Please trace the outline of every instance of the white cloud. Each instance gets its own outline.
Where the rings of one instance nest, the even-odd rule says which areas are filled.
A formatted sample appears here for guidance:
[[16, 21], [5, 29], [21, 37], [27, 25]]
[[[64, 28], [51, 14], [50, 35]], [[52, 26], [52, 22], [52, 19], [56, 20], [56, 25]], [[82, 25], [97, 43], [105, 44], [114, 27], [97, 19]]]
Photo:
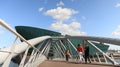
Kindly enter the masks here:
[[78, 12], [72, 9], [66, 8], [58, 7], [55, 9], [51, 9], [47, 11], [46, 11], [45, 15], [50, 16], [57, 21], [55, 21], [55, 22], [51, 24], [51, 29], [52, 29], [56, 30], [60, 32], [64, 35], [67, 35], [65, 34], [70, 35], [86, 35], [86, 33], [85, 32], [81, 32], [80, 30], [81, 26], [80, 22], [72, 22], [68, 24], [65, 24], [64, 21], [66, 20], [70, 20], [71, 19], [72, 20], [74, 18], [70, 18], [75, 14], [78, 13]]
[[40, 12], [44, 10], [44, 7], [42, 7], [37, 10]]
[[120, 36], [120, 24], [114, 32], [112, 32], [113, 37], [114, 36]]
[[64, 6], [64, 4], [61, 0], [58, 4], [57, 2], [57, 6]]
[[45, 14], [46, 15], [48, 15], [57, 20], [62, 21], [70, 19], [72, 15], [78, 13], [78, 12], [72, 9], [67, 8], [57, 7], [56, 9], [52, 9], [47, 11]]
[[3, 28], [0, 24], [0, 34], [3, 34], [4, 32]]
[[80, 28], [81, 26], [79, 22], [72, 22], [69, 26], [72, 28]]
[[63, 35], [67, 35], [65, 34], [72, 35], [86, 35], [86, 33], [85, 32], [81, 32], [80, 30], [81, 26], [79, 22], [73, 22], [69, 24], [67, 24], [56, 22], [55, 24], [54, 22], [51, 26], [52, 29], [60, 31]]
[[118, 3], [114, 6], [116, 7], [120, 7], [120, 3]]

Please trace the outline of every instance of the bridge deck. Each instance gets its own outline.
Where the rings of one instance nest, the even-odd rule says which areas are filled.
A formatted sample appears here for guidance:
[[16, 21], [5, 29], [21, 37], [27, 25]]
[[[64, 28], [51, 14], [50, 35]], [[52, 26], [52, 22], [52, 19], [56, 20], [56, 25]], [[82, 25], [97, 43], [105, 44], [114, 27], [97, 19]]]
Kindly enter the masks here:
[[72, 62], [58, 61], [44, 61], [46, 62], [42, 63], [37, 67], [120, 67], [118, 66], [114, 66], [106, 65], [98, 64], [100, 65], [96, 64], [91, 63], [93, 64], [77, 64]]

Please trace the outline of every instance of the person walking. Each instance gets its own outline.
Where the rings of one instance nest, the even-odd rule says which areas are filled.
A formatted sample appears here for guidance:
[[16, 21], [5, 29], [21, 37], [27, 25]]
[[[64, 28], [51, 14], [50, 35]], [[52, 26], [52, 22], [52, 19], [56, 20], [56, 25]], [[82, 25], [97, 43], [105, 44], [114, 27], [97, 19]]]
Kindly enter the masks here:
[[69, 50], [66, 50], [65, 54], [66, 58], [67, 63], [69, 60], [70, 53]]
[[91, 62], [90, 63], [89, 52], [89, 47], [90, 46], [86, 45], [84, 50], [85, 54], [85, 62], [86, 64], [88, 60], [90, 64]]
[[79, 43], [77, 48], [79, 59], [80, 63], [82, 63], [84, 59], [83, 56], [83, 49], [81, 45]]

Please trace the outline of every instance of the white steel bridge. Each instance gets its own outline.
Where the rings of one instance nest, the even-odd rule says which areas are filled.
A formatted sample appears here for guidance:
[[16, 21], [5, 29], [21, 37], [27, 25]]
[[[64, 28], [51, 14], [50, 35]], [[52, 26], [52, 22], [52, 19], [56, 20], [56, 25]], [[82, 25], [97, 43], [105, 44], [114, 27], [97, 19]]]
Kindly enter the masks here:
[[[10, 67], [10, 65], [12, 61], [15, 57], [19, 56], [21, 56], [17, 58], [18, 64], [16, 61], [17, 66], [20, 67], [38, 67], [38, 66], [40, 67], [40, 65], [48, 60], [48, 54], [51, 49], [51, 46], [54, 52], [54, 57], [51, 58], [53, 59], [48, 61], [63, 61], [65, 60], [65, 54], [64, 54], [66, 49], [67, 49], [63, 42], [62, 43], [63, 39], [69, 46], [69, 47], [73, 48], [76, 53], [77, 51], [76, 47], [75, 47], [70, 40], [71, 39], [78, 39], [83, 41], [83, 46], [86, 45], [86, 41], [88, 43], [99, 52], [95, 53], [96, 54], [95, 58], [93, 55], [92, 58], [90, 58], [91, 63], [97, 64], [114, 66], [118, 66], [120, 65], [119, 63], [115, 61], [113, 56], [109, 56], [109, 55], [105, 53], [91, 42], [93, 41], [105, 43], [112, 44], [120, 46], [120, 39], [107, 38], [103, 37], [84, 36], [61, 36], [57, 37], [45, 36], [34, 38], [29, 40], [25, 40], [25, 38], [24, 38], [18, 33], [14, 30], [6, 23], [2, 20], [0, 20], [0, 25], [2, 25], [4, 27], [16, 36], [16, 38], [11, 47], [7, 47], [3, 49], [0, 50], [0, 61], [1, 67]], [[70, 62], [76, 62], [76, 59], [77, 55], [74, 55], [72, 52], [70, 55]], [[19, 43], [20, 44], [16, 43], [20, 38], [23, 42]], [[29, 49], [30, 51], [32, 47], [32, 49], [31, 54], [28, 53]], [[40, 44], [36, 47], [35, 46], [36, 44]], [[72, 51], [71, 49], [70, 51]], [[22, 57], [21, 55], [22, 53]], [[48, 63], [50, 62], [46, 62]], [[56, 62], [52, 62], [54, 63]], [[61, 64], [60, 66], [62, 66]]]

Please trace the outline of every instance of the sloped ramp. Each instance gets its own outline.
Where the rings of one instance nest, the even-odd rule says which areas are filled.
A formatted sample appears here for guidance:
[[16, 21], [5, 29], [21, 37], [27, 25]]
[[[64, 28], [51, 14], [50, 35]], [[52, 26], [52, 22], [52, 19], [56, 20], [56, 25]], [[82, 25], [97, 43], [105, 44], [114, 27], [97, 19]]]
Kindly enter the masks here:
[[77, 64], [73, 62], [69, 62], [61, 61], [45, 61], [45, 62], [40, 64], [38, 67], [119, 67], [117, 66], [113, 66], [105, 65], [91, 64]]

